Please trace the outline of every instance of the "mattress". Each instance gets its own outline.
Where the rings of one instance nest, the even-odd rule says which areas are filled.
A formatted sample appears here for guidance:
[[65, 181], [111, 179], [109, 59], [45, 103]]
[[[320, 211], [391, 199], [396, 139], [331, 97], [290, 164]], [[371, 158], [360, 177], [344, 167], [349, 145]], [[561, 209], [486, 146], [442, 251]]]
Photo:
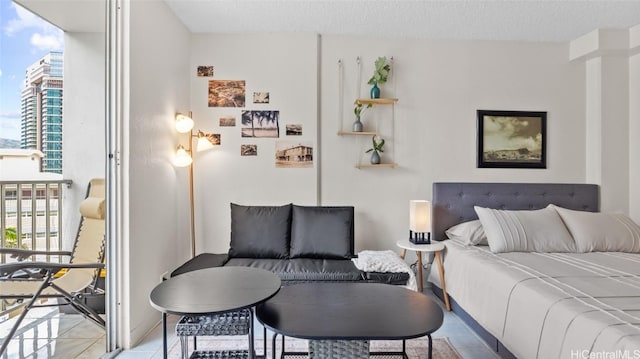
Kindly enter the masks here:
[[[529, 253], [517, 252], [494, 254], [485, 246], [468, 246], [455, 240], [447, 240], [444, 260], [445, 276], [447, 291], [463, 309], [519, 358], [587, 358], [591, 357], [604, 358], [640, 358], [640, 254], [611, 252], [573, 253]], [[434, 269], [429, 276], [430, 281], [439, 286], [439, 273]]]

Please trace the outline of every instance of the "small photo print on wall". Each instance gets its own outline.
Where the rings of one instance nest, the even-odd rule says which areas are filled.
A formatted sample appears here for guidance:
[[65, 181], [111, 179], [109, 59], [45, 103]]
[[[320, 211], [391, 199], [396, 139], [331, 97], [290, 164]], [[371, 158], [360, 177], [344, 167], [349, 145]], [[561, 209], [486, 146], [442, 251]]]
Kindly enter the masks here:
[[210, 80], [208, 87], [208, 107], [245, 107], [245, 101], [246, 85], [244, 80]]
[[279, 111], [264, 111], [244, 110], [242, 113], [242, 137], [271, 138], [279, 138]]
[[302, 125], [300, 124], [287, 124], [286, 127], [286, 135], [289, 136], [298, 136], [302, 135]]
[[207, 137], [208, 141], [212, 143], [214, 145], [220, 145], [221, 143], [221, 135], [219, 134], [206, 134], [205, 136]]
[[257, 145], [255, 144], [245, 144], [241, 145], [241, 156], [257, 156]]
[[269, 103], [269, 92], [253, 92], [253, 103], [258, 104], [265, 104]]
[[224, 115], [226, 116], [221, 116], [219, 119], [219, 126], [222, 127], [235, 127], [236, 125], [236, 117], [232, 115]]
[[197, 66], [197, 76], [200, 77], [213, 77], [214, 75], [214, 67], [212, 66]]
[[279, 140], [276, 143], [276, 148], [275, 163], [277, 168], [306, 168], [313, 167], [313, 146], [312, 142], [303, 142]]

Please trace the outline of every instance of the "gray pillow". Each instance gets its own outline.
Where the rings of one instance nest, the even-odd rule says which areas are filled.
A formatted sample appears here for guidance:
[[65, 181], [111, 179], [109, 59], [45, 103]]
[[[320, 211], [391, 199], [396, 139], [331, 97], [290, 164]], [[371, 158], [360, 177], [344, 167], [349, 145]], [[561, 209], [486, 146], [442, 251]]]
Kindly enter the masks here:
[[231, 203], [231, 241], [229, 253], [229, 257], [234, 258], [242, 257], [247, 258], [269, 258], [280, 259], [289, 257], [289, 252], [291, 220], [291, 204], [280, 206], [244, 206]]
[[614, 213], [588, 212], [572, 210], [560, 207], [554, 206], [575, 240], [578, 253], [599, 251], [606, 252], [621, 252], [640, 253], [640, 226], [623, 213]]
[[290, 253], [291, 258], [349, 259], [353, 257], [354, 229], [354, 207], [329, 207], [325, 206], [313, 207], [295, 206], [294, 204], [292, 214], [291, 246]]
[[474, 206], [476, 212], [486, 233], [490, 249], [493, 253], [514, 252], [576, 252], [576, 244], [556, 210], [549, 206], [538, 210], [499, 210]]
[[445, 233], [449, 239], [457, 239], [463, 241], [467, 245], [488, 245], [487, 237], [480, 221], [481, 220], [471, 220], [473, 221], [464, 222], [454, 226], [446, 230]]

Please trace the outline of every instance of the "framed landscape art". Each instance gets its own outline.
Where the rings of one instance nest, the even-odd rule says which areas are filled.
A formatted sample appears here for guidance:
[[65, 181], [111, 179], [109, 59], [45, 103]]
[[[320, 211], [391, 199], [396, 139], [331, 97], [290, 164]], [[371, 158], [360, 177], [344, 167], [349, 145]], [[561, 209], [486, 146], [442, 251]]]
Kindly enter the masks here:
[[478, 135], [477, 168], [546, 168], [546, 126], [547, 112], [477, 110], [477, 127]]

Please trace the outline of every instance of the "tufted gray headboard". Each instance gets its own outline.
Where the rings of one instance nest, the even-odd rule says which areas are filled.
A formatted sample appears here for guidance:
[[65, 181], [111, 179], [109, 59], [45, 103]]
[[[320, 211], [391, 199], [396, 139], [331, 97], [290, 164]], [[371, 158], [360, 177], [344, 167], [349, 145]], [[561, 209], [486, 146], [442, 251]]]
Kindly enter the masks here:
[[433, 183], [432, 204], [432, 235], [435, 240], [446, 240], [445, 231], [453, 225], [478, 218], [473, 207], [478, 206], [498, 209], [519, 210], [528, 210], [544, 208], [549, 204], [555, 204], [561, 207], [577, 210], [590, 211], [595, 212], [599, 210], [599, 186], [591, 184], [562, 184], [540, 183], [466, 183], [439, 182]]

